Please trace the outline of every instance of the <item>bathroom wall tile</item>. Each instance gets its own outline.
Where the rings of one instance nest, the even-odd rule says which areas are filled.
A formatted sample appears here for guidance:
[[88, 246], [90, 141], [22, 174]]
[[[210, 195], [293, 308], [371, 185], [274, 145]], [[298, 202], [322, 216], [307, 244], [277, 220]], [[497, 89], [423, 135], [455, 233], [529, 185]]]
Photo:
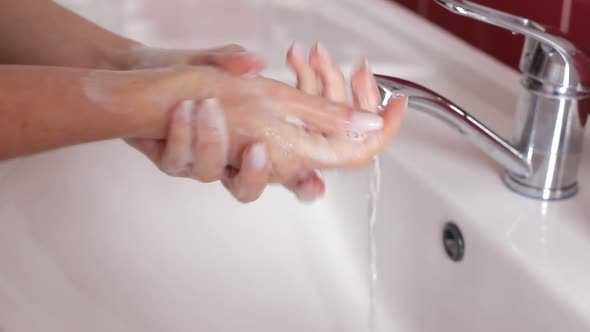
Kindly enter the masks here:
[[588, 52], [590, 52], [590, 0], [565, 0], [572, 2], [571, 9], [571, 15], [567, 23], [568, 17], [563, 17], [566, 21], [565, 24], [568, 31], [568, 36], [578, 45], [583, 48]]
[[418, 10], [419, 2], [421, 1], [417, 0], [398, 0], [394, 2], [396, 2], [412, 10], [417, 12]]
[[395, 1], [423, 16], [426, 16], [428, 9], [430, 5], [435, 5], [432, 0], [399, 0]]

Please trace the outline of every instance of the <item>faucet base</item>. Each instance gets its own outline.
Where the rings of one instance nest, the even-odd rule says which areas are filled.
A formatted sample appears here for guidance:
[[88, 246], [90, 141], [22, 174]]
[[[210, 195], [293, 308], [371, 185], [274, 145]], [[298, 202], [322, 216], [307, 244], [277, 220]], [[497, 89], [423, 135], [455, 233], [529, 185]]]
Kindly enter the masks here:
[[503, 176], [503, 180], [507, 187], [513, 191], [519, 194], [527, 197], [546, 201], [551, 200], [561, 200], [566, 199], [572, 197], [577, 193], [578, 189], [577, 183], [564, 188], [555, 189], [545, 188], [538, 188], [532, 187], [523, 183], [516, 179], [508, 173]]

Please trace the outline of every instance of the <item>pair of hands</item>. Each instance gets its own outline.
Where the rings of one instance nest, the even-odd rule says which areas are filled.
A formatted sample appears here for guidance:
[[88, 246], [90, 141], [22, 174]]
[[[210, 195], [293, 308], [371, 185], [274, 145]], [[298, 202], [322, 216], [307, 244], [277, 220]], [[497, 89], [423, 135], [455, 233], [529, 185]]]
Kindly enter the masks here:
[[397, 134], [407, 102], [405, 98], [394, 99], [379, 115], [380, 96], [374, 79], [366, 62], [354, 71], [351, 81], [353, 105], [349, 105], [347, 88], [343, 73], [319, 44], [312, 49], [308, 61], [295, 45], [287, 52], [287, 62], [297, 76], [297, 89], [273, 80], [256, 76], [265, 66], [260, 59], [236, 45], [202, 51], [174, 51], [145, 48], [136, 50], [135, 69], [143, 69], [140, 87], [125, 88], [140, 99], [146, 94], [167, 108], [169, 121], [163, 137], [158, 133], [143, 133], [126, 141], [151, 159], [161, 170], [170, 175], [193, 178], [203, 182], [220, 181], [240, 202], [251, 202], [259, 197], [268, 183], [279, 183], [294, 192], [300, 200], [312, 200], [324, 194], [325, 185], [316, 173], [317, 169], [358, 167], [369, 163]]

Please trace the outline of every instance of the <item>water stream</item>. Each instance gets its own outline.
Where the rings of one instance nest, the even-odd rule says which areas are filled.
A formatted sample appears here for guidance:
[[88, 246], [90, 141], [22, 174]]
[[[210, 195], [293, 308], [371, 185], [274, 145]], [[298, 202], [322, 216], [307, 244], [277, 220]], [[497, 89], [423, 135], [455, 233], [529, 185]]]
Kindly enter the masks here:
[[377, 251], [376, 234], [377, 210], [380, 192], [381, 174], [379, 159], [375, 158], [372, 171], [369, 175], [368, 211], [369, 257], [369, 298], [368, 321], [368, 326], [369, 332], [376, 332], [376, 290], [378, 274], [377, 271]]

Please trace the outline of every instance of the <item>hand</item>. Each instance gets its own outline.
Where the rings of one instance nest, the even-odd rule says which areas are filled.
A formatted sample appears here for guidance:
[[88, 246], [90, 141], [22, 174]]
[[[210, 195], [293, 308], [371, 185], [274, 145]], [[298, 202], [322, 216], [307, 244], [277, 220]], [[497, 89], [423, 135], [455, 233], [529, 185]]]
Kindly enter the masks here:
[[[241, 46], [233, 44], [206, 50], [175, 50], [154, 48], [138, 45], [132, 47], [130, 51], [125, 53], [128, 64], [124, 68], [131, 69], [139, 69], [168, 67], [180, 65], [210, 65], [236, 75], [253, 75], [259, 73], [264, 68], [264, 62], [257, 56], [247, 51]], [[260, 195], [266, 186], [268, 175], [264, 173], [265, 169], [261, 170], [251, 169], [247, 164], [240, 167], [239, 177], [237, 169], [227, 168], [227, 175], [222, 182], [240, 201], [247, 201], [255, 199]], [[176, 142], [169, 140], [140, 139], [129, 139], [125, 141], [150, 158], [161, 168], [166, 168], [160, 164], [169, 164], [173, 153], [169, 151], [174, 149]], [[310, 181], [305, 181], [300, 184], [293, 181], [286, 186], [299, 197], [309, 197]], [[247, 147], [244, 153], [244, 158], [256, 160], [258, 156], [264, 152], [262, 144], [255, 147]], [[171, 170], [166, 173], [172, 176], [195, 178], [199, 181], [199, 176], [187, 171], [177, 171]], [[171, 121], [171, 126], [183, 126], [175, 121]], [[181, 112], [181, 107], [175, 107], [173, 113]], [[185, 108], [191, 106], [185, 104]], [[324, 186], [320, 180], [319, 184]], [[173, 119], [178, 115], [173, 115]]]
[[[249, 201], [259, 196], [269, 176], [264, 174], [272, 169], [269, 180], [282, 183], [295, 190], [300, 198], [312, 198], [323, 192], [323, 183], [316, 177], [308, 177], [317, 168], [348, 167], [366, 164], [395, 134], [405, 105], [403, 100], [390, 105], [383, 114], [383, 118], [374, 118], [364, 122], [359, 120], [368, 116], [364, 112], [354, 112], [343, 104], [330, 103], [320, 97], [310, 98], [278, 82], [261, 78], [236, 78], [214, 71], [204, 71], [211, 77], [206, 81], [218, 83], [210, 85], [212, 91], [201, 95], [196, 100], [217, 95], [219, 102], [195, 103], [183, 103], [176, 106], [173, 114], [187, 114], [187, 108], [206, 109], [219, 104], [225, 111], [226, 123], [232, 145], [228, 149], [231, 167], [225, 177], [218, 166], [214, 175], [203, 176], [202, 167], [186, 161], [184, 166], [160, 166], [170, 173], [191, 176], [204, 181], [225, 178], [224, 182], [241, 201]], [[290, 63], [297, 71], [299, 80], [298, 86], [309, 93], [319, 93], [319, 88], [309, 84], [319, 75], [324, 85], [323, 96], [339, 101], [344, 101], [346, 97], [342, 76], [336, 67], [320, 55], [317, 48], [312, 53], [311, 66], [302, 67], [300, 61], [296, 69], [292, 50], [290, 54]], [[163, 146], [151, 144], [145, 152], [158, 163], [166, 165]], [[257, 156], [268, 156], [272, 166], [264, 165], [259, 171], [243, 162], [261, 159], [247, 156], [251, 154]], [[366, 69], [359, 72], [353, 82], [374, 82]], [[174, 69], [177, 74], [182, 71], [186, 81], [194, 81], [196, 70], [183, 69]], [[176, 115], [170, 126], [187, 127], [186, 117]], [[359, 90], [359, 84], [353, 85], [358, 106], [366, 94]], [[216, 129], [217, 141], [207, 145], [222, 147], [222, 130]], [[363, 133], [368, 129], [378, 129], [382, 124], [385, 129], [374, 133]], [[363, 136], [355, 140], [345, 137], [352, 134]], [[251, 141], [251, 144], [234, 144], [235, 141]], [[256, 144], [256, 140], [263, 141], [264, 145]], [[275, 139], [268, 140], [269, 132]], [[378, 93], [375, 86], [373, 97]], [[201, 152], [194, 156], [206, 155]], [[157, 89], [163, 93], [167, 89]], [[211, 158], [218, 161], [224, 158]], [[223, 88], [216, 91], [215, 86]], [[175, 131], [171, 129], [170, 138]], [[254, 145], [255, 149], [247, 148]]]
[[[129, 69], [139, 69], [165, 67], [181, 65], [209, 65], [219, 68], [236, 75], [256, 75], [264, 68], [264, 62], [257, 56], [248, 52], [239, 45], [232, 44], [216, 48], [196, 51], [192, 50], [170, 50], [138, 46], [130, 53], [132, 61]], [[190, 156], [181, 157], [177, 156], [186, 152], [190, 147], [187, 141], [195, 138], [196, 134], [187, 131], [197, 131], [198, 122], [192, 120], [192, 109], [196, 106], [191, 103], [178, 104], [173, 110], [170, 123], [170, 133], [168, 139], [164, 140], [150, 139], [127, 139], [127, 143], [133, 146], [148, 157], [169, 175], [173, 176], [193, 178], [209, 182], [212, 178], [197, 171], [193, 167], [186, 165], [177, 171], [167, 165], [178, 163], [171, 159], [180, 158], [186, 162], [199, 164], [195, 161], [189, 162]], [[241, 165], [239, 177], [237, 170], [228, 168], [226, 177], [223, 182], [226, 187], [230, 189], [234, 196], [244, 202], [255, 200], [262, 193], [268, 180], [268, 165], [265, 146], [261, 144], [246, 146], [243, 157], [246, 162]], [[218, 151], [217, 155], [213, 154], [208, 160], [215, 159], [219, 162], [224, 151]], [[194, 123], [193, 128], [187, 127], [187, 123]]]
[[[335, 102], [346, 103], [348, 98], [344, 76], [339, 68], [331, 59], [328, 53], [318, 42], [311, 51], [308, 62], [304, 60], [302, 52], [295, 43], [289, 50], [287, 56], [287, 62], [297, 75], [297, 88], [311, 95], [320, 95]], [[357, 68], [352, 76], [351, 83], [352, 98], [355, 106], [369, 111], [377, 113], [380, 105], [380, 96], [377, 84], [366, 60], [362, 65]], [[313, 171], [286, 185], [296, 193], [300, 200], [313, 200], [323, 195], [325, 188], [323, 181], [318, 177], [317, 172]]]
[[[248, 52], [242, 47], [236, 44], [232, 44], [210, 49], [202, 50], [174, 50], [148, 47], [139, 44], [131, 47], [130, 51], [125, 52], [128, 64], [125, 66], [129, 69], [147, 69], [169, 67], [185, 65], [209, 65], [219, 68], [236, 75], [251, 75], [259, 73], [264, 67], [264, 62], [258, 57], [253, 54]], [[166, 140], [143, 139], [128, 139], [126, 142], [148, 156], [163, 155], [166, 144]]]

